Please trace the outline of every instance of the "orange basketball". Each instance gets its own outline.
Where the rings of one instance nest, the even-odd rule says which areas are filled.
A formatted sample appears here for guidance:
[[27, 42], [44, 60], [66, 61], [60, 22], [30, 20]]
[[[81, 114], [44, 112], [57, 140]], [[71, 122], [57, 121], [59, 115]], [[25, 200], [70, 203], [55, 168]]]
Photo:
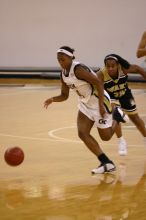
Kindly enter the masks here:
[[18, 166], [19, 165], [23, 162], [24, 158], [24, 154], [23, 150], [19, 147], [15, 146], [16, 147], [11, 147], [6, 150], [4, 155], [5, 161], [6, 161], [8, 165], [14, 166]]

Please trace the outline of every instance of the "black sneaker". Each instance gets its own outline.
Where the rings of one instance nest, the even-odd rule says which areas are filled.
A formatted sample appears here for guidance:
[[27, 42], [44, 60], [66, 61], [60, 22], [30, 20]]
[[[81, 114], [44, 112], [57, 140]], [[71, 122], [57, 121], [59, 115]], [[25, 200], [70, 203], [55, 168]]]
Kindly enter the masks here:
[[127, 115], [120, 109], [121, 108], [116, 106], [113, 111], [113, 119], [114, 119], [118, 122], [120, 122], [125, 123], [129, 121], [129, 119]]

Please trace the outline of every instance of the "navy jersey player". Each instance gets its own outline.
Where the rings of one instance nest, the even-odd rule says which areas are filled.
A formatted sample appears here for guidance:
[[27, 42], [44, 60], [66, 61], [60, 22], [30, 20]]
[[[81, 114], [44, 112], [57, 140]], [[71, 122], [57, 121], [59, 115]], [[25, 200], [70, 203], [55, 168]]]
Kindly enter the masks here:
[[[146, 141], [146, 130], [144, 122], [139, 115], [137, 109], [134, 97], [131, 90], [128, 85], [127, 78], [128, 80], [128, 73], [138, 73], [142, 75], [145, 80], [146, 78], [146, 73], [143, 68], [137, 65], [131, 64], [120, 56], [116, 54], [110, 54], [105, 57], [104, 61], [105, 67], [97, 72], [98, 77], [101, 79], [104, 84], [104, 88], [108, 93], [110, 96], [112, 103], [117, 104], [117, 102], [119, 103], [122, 109], [129, 117], [143, 136]], [[125, 142], [122, 137], [120, 144], [119, 145], [119, 154], [125, 154], [127, 153], [127, 149], [125, 143]], [[116, 129], [116, 131], [117, 137], [121, 138], [122, 134], [121, 128], [121, 124], [119, 124]]]

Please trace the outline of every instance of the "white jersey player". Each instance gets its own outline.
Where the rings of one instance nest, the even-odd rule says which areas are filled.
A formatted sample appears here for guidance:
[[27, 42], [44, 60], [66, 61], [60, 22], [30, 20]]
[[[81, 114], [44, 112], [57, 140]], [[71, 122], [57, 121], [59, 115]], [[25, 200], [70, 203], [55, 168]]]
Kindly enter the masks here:
[[111, 109], [110, 99], [108, 95], [103, 88], [103, 84], [91, 68], [88, 67], [75, 60], [74, 54], [74, 49], [67, 46], [62, 46], [57, 52], [57, 58], [60, 65], [62, 69], [61, 76], [62, 87], [61, 88], [61, 94], [57, 96], [52, 97], [48, 99], [44, 102], [44, 107], [47, 108], [51, 103], [64, 101], [68, 99], [70, 89], [72, 89], [77, 93], [79, 100], [79, 109], [77, 119], [77, 124], [78, 134], [79, 138], [83, 141], [90, 151], [95, 154], [97, 158], [100, 162], [99, 166], [91, 171], [94, 174], [109, 172], [115, 171], [116, 167], [112, 160], [110, 160], [107, 156], [102, 150], [97, 141], [90, 133], [94, 123], [98, 130], [99, 135], [102, 140], [106, 141], [110, 140], [113, 134], [118, 123], [121, 122], [125, 123], [127, 119], [123, 112], [119, 108], [115, 108], [113, 115], [112, 114]]

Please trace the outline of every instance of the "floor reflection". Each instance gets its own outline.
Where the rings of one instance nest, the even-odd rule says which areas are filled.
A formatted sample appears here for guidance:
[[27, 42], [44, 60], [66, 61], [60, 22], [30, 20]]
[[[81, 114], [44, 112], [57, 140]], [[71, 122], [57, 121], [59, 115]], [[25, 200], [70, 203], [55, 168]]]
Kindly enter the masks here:
[[144, 220], [146, 212], [145, 210], [146, 204], [146, 173], [145, 171], [135, 185], [124, 185], [124, 179], [126, 176], [126, 164], [120, 164], [119, 169], [119, 174], [108, 174], [90, 177], [93, 178], [97, 178], [97, 184], [78, 184], [62, 186], [57, 185], [57, 183], [53, 185], [49, 185], [49, 182], [42, 182], [42, 184], [36, 180], [28, 180], [0, 181], [0, 211], [2, 220], [17, 219], [21, 220], [25, 219], [34, 220], [39, 220], [43, 219], [48, 220], [115, 220], [122, 220], [127, 219], [138, 220], [136, 219]]

